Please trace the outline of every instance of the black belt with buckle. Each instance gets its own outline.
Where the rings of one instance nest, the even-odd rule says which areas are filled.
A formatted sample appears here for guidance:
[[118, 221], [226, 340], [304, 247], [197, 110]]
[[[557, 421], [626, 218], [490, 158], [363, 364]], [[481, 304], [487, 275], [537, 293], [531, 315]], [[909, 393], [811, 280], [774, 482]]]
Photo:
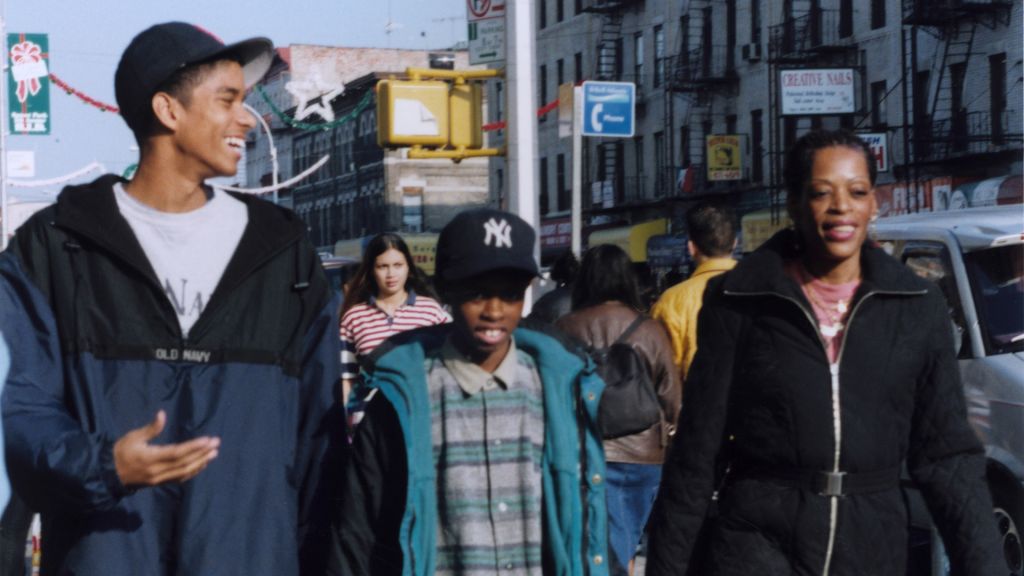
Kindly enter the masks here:
[[822, 496], [844, 496], [880, 492], [899, 487], [900, 467], [867, 472], [822, 471], [801, 469], [765, 468], [760, 467], [736, 472], [735, 479], [742, 479], [746, 478], [762, 480], [809, 491]]

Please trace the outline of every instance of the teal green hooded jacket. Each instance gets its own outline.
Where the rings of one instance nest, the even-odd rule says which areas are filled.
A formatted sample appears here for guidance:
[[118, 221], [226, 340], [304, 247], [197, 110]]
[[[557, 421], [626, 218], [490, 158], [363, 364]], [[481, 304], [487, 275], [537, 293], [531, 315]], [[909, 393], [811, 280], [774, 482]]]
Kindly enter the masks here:
[[[608, 575], [606, 495], [604, 483], [605, 463], [600, 436], [596, 425], [598, 404], [604, 385], [589, 359], [569, 352], [557, 338], [539, 331], [520, 327], [514, 333], [516, 347], [535, 359], [543, 383], [545, 414], [545, 437], [542, 461], [544, 550], [545, 571], [553, 576]], [[372, 373], [366, 374], [370, 386], [379, 390], [393, 407], [400, 423], [405, 444], [409, 473], [405, 513], [401, 523], [399, 541], [404, 559], [402, 576], [433, 576], [436, 560], [436, 532], [437, 521], [436, 478], [432, 447], [431, 416], [424, 361], [429, 353], [442, 345], [452, 325], [447, 325], [406, 333], [408, 337], [399, 339], [400, 344], [377, 356]]]

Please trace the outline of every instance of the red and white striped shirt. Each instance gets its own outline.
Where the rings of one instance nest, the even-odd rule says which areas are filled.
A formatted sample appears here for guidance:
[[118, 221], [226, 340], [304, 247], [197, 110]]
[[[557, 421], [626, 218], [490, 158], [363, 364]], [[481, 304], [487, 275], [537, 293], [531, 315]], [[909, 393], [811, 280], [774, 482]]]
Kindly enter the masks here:
[[371, 298], [369, 302], [357, 304], [345, 313], [340, 323], [342, 378], [352, 379], [358, 376], [359, 370], [358, 358], [365, 356], [374, 350], [378, 345], [391, 336], [411, 329], [450, 322], [451, 318], [438, 302], [428, 297], [418, 296], [410, 291], [408, 299], [390, 316], [376, 305], [376, 298]]

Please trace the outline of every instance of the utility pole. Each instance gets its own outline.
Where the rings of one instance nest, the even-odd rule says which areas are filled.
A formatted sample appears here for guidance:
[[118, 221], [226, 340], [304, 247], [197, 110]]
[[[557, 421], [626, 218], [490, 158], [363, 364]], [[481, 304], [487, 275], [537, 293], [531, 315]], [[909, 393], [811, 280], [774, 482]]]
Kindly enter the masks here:
[[[537, 230], [539, 230], [539, 215], [536, 197], [537, 183], [536, 159], [538, 154], [535, 77], [535, 31], [533, 21], [535, 6], [534, 0], [506, 0], [507, 49], [508, 121], [507, 162], [508, 160], [510, 211], [517, 214]], [[535, 248], [535, 258], [539, 261], [539, 243]]]

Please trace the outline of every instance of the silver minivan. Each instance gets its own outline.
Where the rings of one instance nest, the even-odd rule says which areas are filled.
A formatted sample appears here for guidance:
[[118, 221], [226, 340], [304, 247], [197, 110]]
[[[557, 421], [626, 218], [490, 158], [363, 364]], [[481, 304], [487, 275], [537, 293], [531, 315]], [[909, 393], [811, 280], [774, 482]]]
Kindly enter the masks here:
[[[988, 480], [993, 498], [1008, 574], [1020, 576], [1024, 573], [1024, 547], [1021, 534], [1024, 529], [1024, 206], [1011, 205], [901, 216], [881, 219], [873, 225], [872, 237], [889, 252], [921, 276], [937, 283], [948, 300], [951, 326], [958, 352], [960, 371], [967, 400], [969, 421], [985, 446], [988, 460]], [[939, 544], [931, 552], [931, 573], [936, 576], [945, 574], [948, 568]], [[911, 505], [911, 516], [914, 523], [930, 522], [921, 507]]]

